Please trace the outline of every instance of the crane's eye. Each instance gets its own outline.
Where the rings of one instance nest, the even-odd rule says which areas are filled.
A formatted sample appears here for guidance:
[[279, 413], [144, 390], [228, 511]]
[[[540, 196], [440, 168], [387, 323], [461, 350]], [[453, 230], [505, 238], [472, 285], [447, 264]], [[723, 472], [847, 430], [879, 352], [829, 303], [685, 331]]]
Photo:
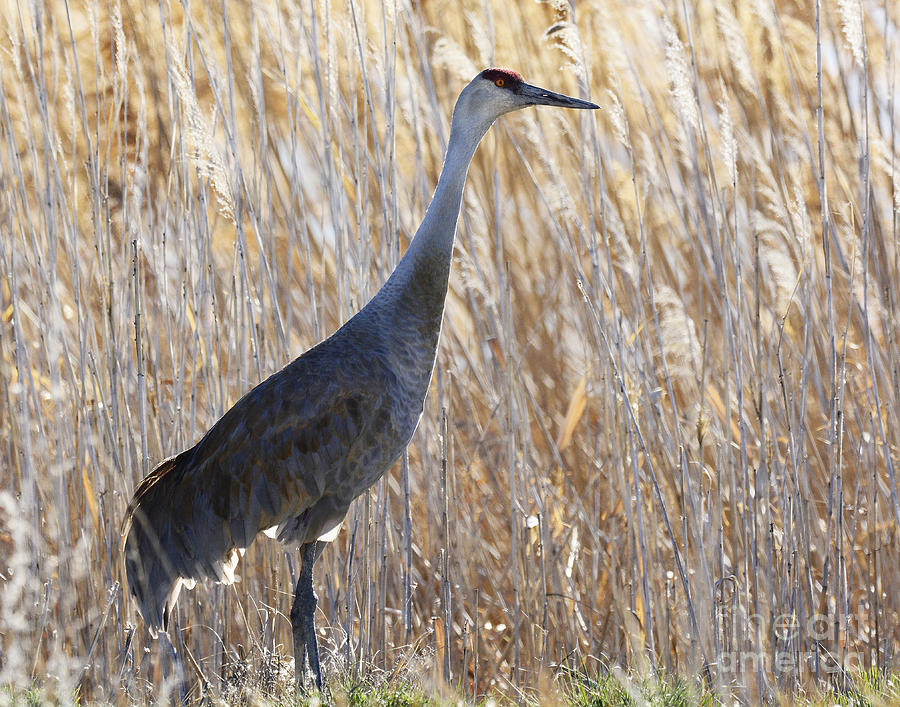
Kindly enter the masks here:
[[505, 79], [499, 78], [495, 80], [495, 85], [498, 87], [503, 87], [505, 83]]

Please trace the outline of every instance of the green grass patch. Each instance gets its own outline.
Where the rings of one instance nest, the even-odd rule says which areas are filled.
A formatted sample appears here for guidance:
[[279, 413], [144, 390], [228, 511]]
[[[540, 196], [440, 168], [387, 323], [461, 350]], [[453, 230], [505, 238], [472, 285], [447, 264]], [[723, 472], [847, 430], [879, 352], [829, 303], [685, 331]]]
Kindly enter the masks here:
[[[478, 707], [503, 707], [516, 704], [531, 707], [712, 707], [737, 703], [733, 696], [712, 691], [696, 681], [664, 673], [656, 677], [639, 677], [616, 668], [601, 676], [592, 676], [576, 670], [566, 670], [541, 690], [514, 698], [507, 695], [493, 694], [481, 696], [475, 703], [445, 688], [441, 695], [411, 673], [402, 677], [370, 674], [364, 677], [343, 674], [330, 683], [324, 693], [298, 695], [286, 674], [267, 688], [251, 681], [225, 683], [224, 690], [212, 689], [201, 695], [186, 695], [185, 704], [194, 706], [207, 705], [242, 705], [258, 707], [447, 707], [458, 705], [474, 705]], [[787, 707], [886, 707], [900, 704], [900, 674], [871, 670], [848, 676], [845, 685], [823, 690], [813, 690], [793, 696], [773, 694], [765, 703]], [[64, 698], [38, 686], [23, 690], [15, 690], [0, 686], [0, 707], [40, 707], [46, 705], [98, 705], [103, 703], [83, 702], [75, 696]]]

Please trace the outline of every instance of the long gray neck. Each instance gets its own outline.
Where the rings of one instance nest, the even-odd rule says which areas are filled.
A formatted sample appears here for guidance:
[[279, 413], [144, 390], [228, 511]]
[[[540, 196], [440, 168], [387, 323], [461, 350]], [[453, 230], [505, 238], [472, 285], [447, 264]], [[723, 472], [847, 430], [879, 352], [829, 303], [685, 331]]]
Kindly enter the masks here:
[[387, 281], [366, 308], [374, 310], [398, 366], [405, 368], [416, 381], [416, 386], [427, 385], [433, 365], [447, 290], [456, 228], [467, 171], [477, 146], [493, 121], [472, 119], [456, 106], [445, 161], [434, 195], [423, 220], [408, 249]]
[[395, 274], [399, 274], [414, 267], [417, 260], [422, 257], [445, 259], [449, 265], [452, 254], [456, 227], [467, 172], [475, 151], [486, 130], [482, 131], [465, 130], [454, 125], [450, 135], [445, 162], [431, 202], [423, 220], [406, 253], [398, 265]]

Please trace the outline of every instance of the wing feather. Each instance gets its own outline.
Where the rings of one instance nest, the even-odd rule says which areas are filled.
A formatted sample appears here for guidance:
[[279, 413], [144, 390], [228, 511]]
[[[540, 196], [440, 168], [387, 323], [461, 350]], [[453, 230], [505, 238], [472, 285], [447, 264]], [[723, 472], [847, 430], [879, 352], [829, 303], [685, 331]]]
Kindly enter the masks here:
[[303, 542], [337, 526], [354, 494], [344, 503], [325, 498], [339, 486], [353, 481], [340, 476], [347, 473], [347, 459], [378, 437], [377, 421], [383, 420], [391, 402], [382, 392], [385, 373], [376, 357], [351, 356], [343, 346], [336, 356], [320, 344], [246, 394], [192, 448], [159, 464], [137, 487], [124, 522], [126, 572], [131, 590], [151, 631], [165, 628], [181, 587], [207, 577], [230, 584], [238, 556], [262, 530], [276, 528], [281, 541]]

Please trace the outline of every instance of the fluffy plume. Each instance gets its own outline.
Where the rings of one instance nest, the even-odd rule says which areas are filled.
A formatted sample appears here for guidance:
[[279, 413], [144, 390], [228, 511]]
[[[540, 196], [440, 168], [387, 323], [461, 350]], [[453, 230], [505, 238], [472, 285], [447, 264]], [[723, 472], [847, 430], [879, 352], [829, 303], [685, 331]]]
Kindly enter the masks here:
[[447, 37], [441, 37], [435, 42], [432, 56], [434, 67], [449, 70], [460, 82], [469, 81], [478, 73], [479, 69], [469, 57], [461, 46]]
[[672, 93], [682, 119], [691, 127], [695, 129], [699, 126], [699, 118], [692, 83], [692, 73], [686, 51], [674, 27], [668, 18], [663, 17], [663, 27], [666, 43], [666, 67], [671, 86]]
[[723, 96], [717, 103], [719, 119], [719, 125], [721, 132], [721, 151], [722, 159], [728, 170], [729, 177], [732, 183], [736, 182], [737, 176], [737, 143], [735, 139], [733, 122], [728, 105], [728, 101], [724, 94], [726, 89], [722, 85]]
[[185, 130], [185, 136], [193, 149], [189, 151], [200, 172], [209, 178], [222, 213], [232, 220], [234, 200], [229, 174], [221, 147], [214, 138], [208, 119], [203, 115], [188, 77], [186, 68], [181, 60], [182, 53], [175, 46], [170, 44], [169, 53], [171, 58], [170, 69], [170, 76], [181, 102], [182, 112], [182, 124]]
[[606, 92], [610, 100], [610, 105], [608, 113], [616, 139], [624, 146], [630, 150], [631, 146], [628, 134], [627, 119], [622, 105], [616, 93], [609, 89]]
[[716, 3], [716, 10], [719, 29], [723, 37], [731, 64], [737, 75], [741, 88], [750, 93], [755, 92], [757, 84], [743, 31], [736, 17], [726, 3]]
[[864, 63], [864, 33], [862, 21], [863, 16], [860, 0], [837, 0], [840, 12], [842, 31], [857, 64], [862, 67]]

